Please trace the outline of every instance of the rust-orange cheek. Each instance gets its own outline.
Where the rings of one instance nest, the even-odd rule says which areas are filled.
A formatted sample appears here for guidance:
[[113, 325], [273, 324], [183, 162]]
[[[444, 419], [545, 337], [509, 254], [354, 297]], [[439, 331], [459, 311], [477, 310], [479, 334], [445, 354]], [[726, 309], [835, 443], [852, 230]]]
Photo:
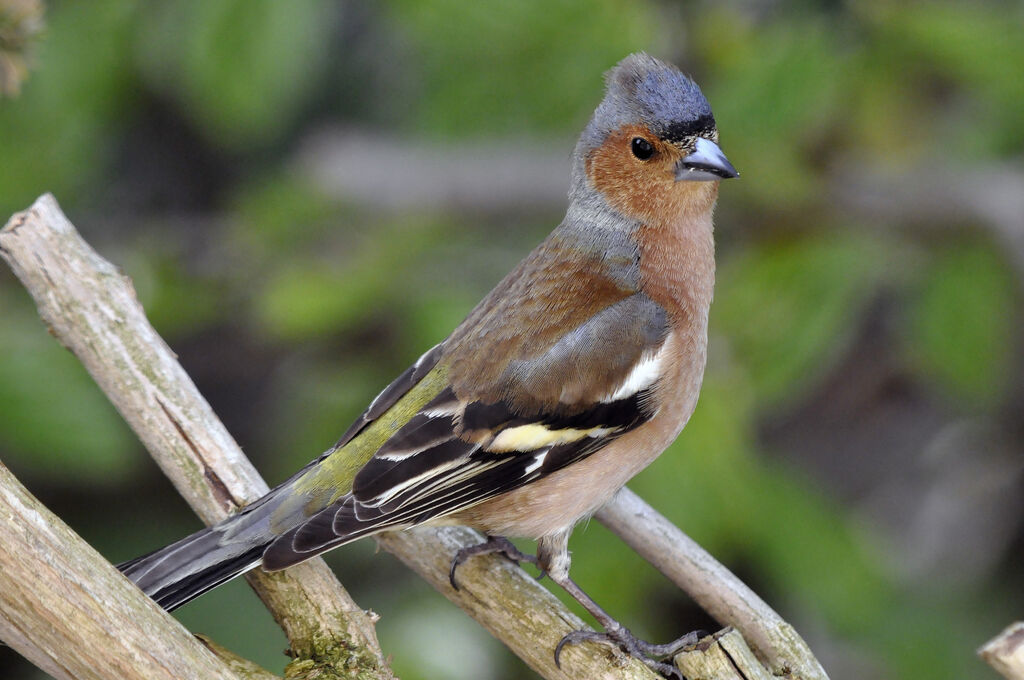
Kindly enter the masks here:
[[[686, 200], [686, 188], [679, 187], [675, 181], [673, 171], [675, 163], [681, 156], [681, 152], [673, 146], [656, 139], [645, 126], [627, 126], [610, 135], [606, 141], [588, 156], [585, 167], [592, 184], [605, 198], [612, 207], [627, 216], [654, 224], [670, 221], [678, 214]], [[634, 157], [630, 151], [630, 141], [639, 136], [648, 139], [655, 146], [656, 154], [650, 160], [642, 161]]]

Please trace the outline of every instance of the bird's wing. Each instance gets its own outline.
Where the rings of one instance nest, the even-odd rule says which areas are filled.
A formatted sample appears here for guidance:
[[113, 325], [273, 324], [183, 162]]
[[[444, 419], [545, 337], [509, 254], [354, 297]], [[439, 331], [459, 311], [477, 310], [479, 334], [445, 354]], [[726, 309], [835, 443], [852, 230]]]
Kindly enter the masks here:
[[[631, 293], [597, 310], [567, 333], [547, 340], [541, 335], [526, 336], [516, 343], [502, 345], [506, 353], [500, 373], [490, 369], [495, 357], [484, 351], [487, 333], [469, 343], [458, 332], [415, 365], [404, 382], [401, 378], [381, 395], [342, 440], [342, 449], [309, 470], [309, 481], [296, 489], [305, 492], [339, 475], [330, 465], [346, 465], [345, 448], [375, 449], [352, 479], [351, 487], [332, 491], [333, 498], [314, 501], [305, 495], [308, 518], [279, 536], [264, 553], [264, 566], [269, 569], [283, 568], [341, 543], [385, 529], [408, 527], [460, 510], [536, 480], [590, 454], [654, 416], [651, 392], [663, 370], [668, 324], [665, 311], [642, 293]], [[476, 382], [460, 379], [473, 373], [472, 361], [463, 354], [469, 346], [482, 366]], [[530, 328], [545, 327], [535, 319]]]

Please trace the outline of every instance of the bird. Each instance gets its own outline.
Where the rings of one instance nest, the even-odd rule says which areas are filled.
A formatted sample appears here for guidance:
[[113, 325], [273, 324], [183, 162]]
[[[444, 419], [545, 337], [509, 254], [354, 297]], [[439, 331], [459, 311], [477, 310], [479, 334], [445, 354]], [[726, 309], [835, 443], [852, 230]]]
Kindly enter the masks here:
[[[121, 571], [167, 611], [250, 569], [280, 570], [365, 536], [423, 525], [464, 525], [482, 531], [487, 540], [460, 552], [452, 562], [450, 580], [457, 589], [456, 568], [478, 554], [495, 553], [536, 564], [545, 575], [576, 598], [606, 630], [570, 632], [554, 649], [556, 664], [563, 645], [593, 641], [614, 644], [662, 673], [672, 670], [658, 659], [695, 640], [692, 633], [664, 646], [637, 640], [569, 578], [568, 538], [574, 526], [597, 510], [672, 443], [695, 410], [706, 361], [708, 321], [715, 277], [714, 212], [720, 181], [739, 175], [722, 150], [711, 107], [695, 81], [671, 64], [641, 52], [627, 56], [605, 74], [605, 92], [573, 150], [566, 215], [560, 224], [484, 297], [447, 338], [423, 354], [379, 394], [333, 446], [279, 486], [229, 518], [159, 550], [119, 565]], [[521, 552], [507, 538], [511, 536], [537, 540], [536, 556]]]

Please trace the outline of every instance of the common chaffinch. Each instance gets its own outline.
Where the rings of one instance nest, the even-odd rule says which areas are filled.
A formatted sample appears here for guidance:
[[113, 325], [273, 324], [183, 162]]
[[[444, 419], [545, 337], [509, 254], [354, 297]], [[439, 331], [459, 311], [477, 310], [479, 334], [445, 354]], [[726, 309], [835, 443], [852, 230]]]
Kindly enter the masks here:
[[[695, 408], [705, 364], [708, 315], [715, 271], [712, 217], [720, 180], [738, 175], [719, 148], [715, 119], [697, 84], [673, 66], [641, 53], [628, 56], [606, 75], [607, 91], [574, 149], [568, 210], [563, 222], [471, 311], [460, 325], [381, 392], [333, 447], [258, 501], [220, 523], [120, 568], [156, 601], [169, 610], [255, 566], [277, 571], [364, 536], [428, 523], [466, 525], [484, 531], [489, 541], [458, 554], [451, 569], [474, 555], [492, 551], [535, 562], [554, 581], [574, 595], [604, 626], [606, 633], [573, 633], [558, 645], [590, 639], [610, 641], [664, 671], [650, 656], [672, 652], [672, 646], [649, 645], [632, 637], [569, 578], [568, 536], [577, 522], [593, 513], [675, 439]], [[521, 554], [504, 536], [528, 537], [538, 540], [537, 557]]]

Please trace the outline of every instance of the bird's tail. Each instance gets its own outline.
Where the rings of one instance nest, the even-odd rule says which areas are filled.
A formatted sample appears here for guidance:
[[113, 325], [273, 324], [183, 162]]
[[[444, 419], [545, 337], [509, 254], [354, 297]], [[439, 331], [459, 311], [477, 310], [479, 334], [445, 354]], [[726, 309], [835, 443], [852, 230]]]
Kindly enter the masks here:
[[282, 511], [281, 505], [294, 500], [291, 485], [318, 461], [314, 461], [286, 481], [259, 499], [218, 523], [153, 552], [118, 565], [118, 569], [164, 609], [170, 611], [188, 602], [209, 590], [259, 565], [266, 549], [282, 532], [273, 530], [273, 516], [286, 528], [300, 524], [304, 517], [302, 502], [297, 502]]
[[225, 542], [223, 534], [217, 527], [205, 529], [156, 551], [118, 565], [118, 569], [134, 582], [149, 596], [169, 612], [207, 591], [245, 572], [259, 564], [268, 541], [237, 541]]
[[[343, 496], [311, 517], [308, 513], [309, 496], [293, 487], [311, 467], [319, 463], [318, 459], [261, 498], [219, 523], [158, 550], [119, 565], [118, 569], [134, 582], [149, 596], [169, 612], [209, 590], [263, 563], [268, 570], [273, 571], [304, 561], [331, 548], [394, 526], [394, 522], [383, 521], [378, 514], [365, 519], [358, 516], [351, 496]], [[268, 554], [269, 546], [276, 547]]]

